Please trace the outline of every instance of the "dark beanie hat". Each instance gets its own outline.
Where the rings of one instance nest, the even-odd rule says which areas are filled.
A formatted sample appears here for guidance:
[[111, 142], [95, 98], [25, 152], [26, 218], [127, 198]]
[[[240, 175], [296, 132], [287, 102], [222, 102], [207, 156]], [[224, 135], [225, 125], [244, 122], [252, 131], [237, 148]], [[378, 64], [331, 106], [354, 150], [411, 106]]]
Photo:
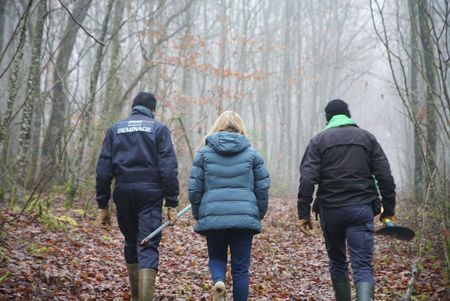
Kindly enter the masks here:
[[343, 114], [350, 118], [351, 116], [348, 107], [347, 103], [342, 100], [338, 99], [334, 99], [329, 102], [325, 108], [326, 120], [328, 121], [335, 115]]
[[151, 93], [145, 92], [139, 92], [133, 100], [132, 108], [133, 107], [140, 105], [145, 107], [151, 110], [151, 111], [155, 111], [156, 107], [156, 100], [155, 96]]

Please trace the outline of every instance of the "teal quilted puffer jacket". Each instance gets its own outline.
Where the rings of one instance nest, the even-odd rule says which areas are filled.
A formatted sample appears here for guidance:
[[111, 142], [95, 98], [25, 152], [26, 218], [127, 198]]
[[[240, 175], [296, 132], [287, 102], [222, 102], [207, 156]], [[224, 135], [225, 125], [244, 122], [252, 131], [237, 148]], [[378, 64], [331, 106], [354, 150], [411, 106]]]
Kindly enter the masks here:
[[261, 155], [251, 146], [249, 141], [245, 136], [231, 132], [219, 132], [206, 137], [206, 145], [199, 150], [194, 160], [189, 183], [189, 199], [192, 205], [193, 216], [198, 221], [194, 229], [198, 234], [210, 230], [233, 229], [248, 229], [253, 230], [257, 233], [261, 232], [261, 225], [260, 221], [266, 213], [268, 205], [268, 191], [270, 184], [269, 175]]

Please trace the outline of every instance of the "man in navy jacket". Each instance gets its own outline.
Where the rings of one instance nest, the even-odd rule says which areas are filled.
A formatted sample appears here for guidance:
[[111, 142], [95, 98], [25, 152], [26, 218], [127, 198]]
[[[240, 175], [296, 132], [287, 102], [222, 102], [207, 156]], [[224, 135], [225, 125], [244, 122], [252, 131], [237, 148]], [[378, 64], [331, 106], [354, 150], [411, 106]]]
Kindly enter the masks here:
[[179, 185], [177, 177], [177, 160], [172, 144], [170, 130], [163, 124], [153, 119], [156, 106], [156, 99], [151, 93], [141, 92], [133, 100], [131, 116], [114, 124], [107, 132], [103, 143], [103, 147], [97, 163], [96, 174], [96, 197], [99, 209], [98, 224], [103, 226], [111, 224], [108, 203], [111, 196], [111, 181], [115, 179], [113, 198], [117, 208], [117, 218], [120, 229], [125, 239], [124, 253], [131, 287], [131, 300], [152, 300], [159, 260], [158, 246], [162, 235], [157, 235], [144, 246], [139, 245], [140, 241], [161, 225], [163, 198], [167, 207], [168, 217], [172, 222], [176, 222], [176, 208], [178, 204]]
[[373, 252], [373, 217], [379, 213], [380, 207], [379, 197], [381, 194], [384, 211], [381, 216], [382, 222], [386, 219], [392, 219], [395, 213], [395, 186], [388, 161], [381, 147], [373, 135], [357, 126], [351, 118], [348, 106], [344, 101], [336, 99], [329, 102], [325, 109], [327, 124], [326, 128], [311, 140], [303, 157], [300, 168], [301, 176], [298, 197], [298, 215], [301, 222], [301, 230], [306, 233], [312, 228], [310, 213], [315, 185], [318, 185], [315, 212], [320, 211], [320, 219], [330, 263], [330, 273], [337, 301], [351, 301], [350, 287], [347, 268], [346, 247], [348, 245], [357, 294], [357, 301], [366, 301], [373, 300], [374, 290], [374, 281], [372, 264]]

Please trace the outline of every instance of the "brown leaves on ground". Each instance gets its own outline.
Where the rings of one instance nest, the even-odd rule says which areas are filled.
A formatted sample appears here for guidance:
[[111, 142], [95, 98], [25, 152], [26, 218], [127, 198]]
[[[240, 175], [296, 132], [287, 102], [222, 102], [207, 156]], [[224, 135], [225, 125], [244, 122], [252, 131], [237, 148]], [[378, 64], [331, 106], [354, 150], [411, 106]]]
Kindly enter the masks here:
[[[56, 231], [46, 230], [33, 214], [24, 214], [12, 224], [3, 222], [13, 218], [16, 213], [6, 210], [0, 210], [2, 217], [0, 243], [0, 294], [0, 301], [7, 300], [129, 300], [127, 273], [122, 253], [123, 239], [115, 221], [110, 231], [97, 228], [92, 216], [85, 221], [77, 210], [60, 210], [59, 214], [71, 215], [79, 225]], [[299, 231], [296, 216], [296, 202], [292, 200], [273, 199], [263, 225], [263, 233], [254, 237], [250, 285], [250, 300], [334, 300], [328, 269], [328, 259], [318, 223], [314, 220], [313, 236], [306, 237]], [[161, 256], [157, 282], [156, 300], [209, 300], [209, 294], [212, 286], [208, 269], [206, 240], [193, 232], [194, 219], [187, 213], [176, 225], [165, 230], [160, 247]], [[376, 280], [376, 300], [400, 300], [404, 293], [411, 275], [411, 267], [415, 259], [415, 242], [400, 242], [377, 236], [374, 265]], [[426, 255], [421, 262], [421, 271], [415, 283], [415, 295], [420, 300], [444, 300], [446, 295], [442, 263], [438, 256]], [[230, 271], [228, 267], [226, 284], [228, 289], [227, 300], [232, 300]]]

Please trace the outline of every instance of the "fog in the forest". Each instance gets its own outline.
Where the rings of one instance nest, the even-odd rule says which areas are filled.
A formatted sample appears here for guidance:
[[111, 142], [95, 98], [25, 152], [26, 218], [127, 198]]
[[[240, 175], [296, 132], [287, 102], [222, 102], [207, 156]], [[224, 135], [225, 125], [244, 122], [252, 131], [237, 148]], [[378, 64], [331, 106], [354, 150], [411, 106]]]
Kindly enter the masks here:
[[[387, 154], [400, 194], [406, 198], [413, 197], [418, 178], [415, 172], [419, 163], [417, 145], [428, 143], [430, 132], [435, 132], [433, 151], [442, 175], [448, 170], [448, 129], [436, 130], [448, 124], [448, 96], [444, 97], [448, 83], [448, 60], [443, 74], [438, 63], [448, 59], [448, 4], [443, 1], [429, 1], [427, 20], [421, 20], [422, 1], [295, 1], [232, 1], [228, 0], [146, 1], [53, 0], [49, 1], [1, 1], [0, 48], [1, 158], [3, 191], [10, 194], [14, 182], [29, 190], [36, 185], [63, 185], [74, 197], [80, 188], [92, 190], [94, 168], [105, 131], [113, 122], [129, 114], [132, 98], [140, 91], [154, 91], [159, 101], [157, 117], [171, 128], [180, 164], [181, 183], [186, 184], [192, 156], [203, 141], [214, 119], [224, 110], [236, 110], [243, 118], [253, 145], [262, 153], [271, 173], [273, 194], [296, 195], [299, 162], [309, 140], [325, 127], [324, 107], [329, 100], [339, 98], [346, 101], [357, 124], [375, 135]], [[426, 73], [427, 50], [432, 48], [436, 70]], [[430, 115], [428, 98], [434, 96], [436, 114]], [[415, 139], [414, 124], [426, 134]], [[430, 93], [428, 73], [435, 77]], [[436, 121], [433, 128], [427, 121], [428, 116]]]

